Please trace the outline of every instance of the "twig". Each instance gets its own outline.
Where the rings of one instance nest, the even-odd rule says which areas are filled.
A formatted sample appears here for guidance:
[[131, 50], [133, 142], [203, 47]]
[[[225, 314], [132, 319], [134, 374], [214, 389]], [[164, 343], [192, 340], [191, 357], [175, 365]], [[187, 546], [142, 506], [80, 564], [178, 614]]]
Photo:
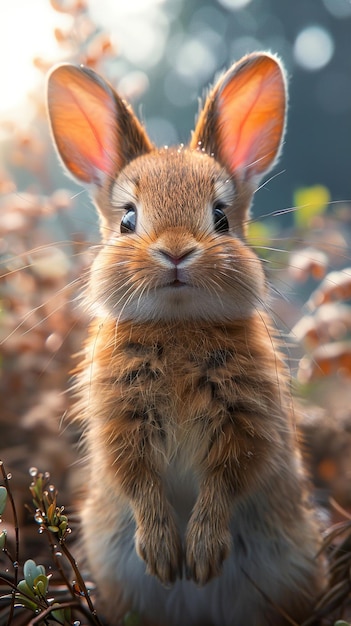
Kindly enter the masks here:
[[[6, 473], [3, 461], [0, 461], [0, 468], [3, 478], [12, 510], [14, 522], [15, 534], [15, 560], [11, 562], [14, 569], [14, 585], [17, 589], [18, 579], [19, 557], [19, 527], [17, 513], [15, 504], [13, 496], [10, 488], [8, 474]], [[13, 589], [12, 594], [12, 599], [9, 616], [7, 622], [7, 626], [11, 626], [12, 618], [13, 620], [15, 601], [15, 592]]]
[[54, 606], [52, 605], [47, 608], [38, 615], [31, 620], [29, 621], [27, 626], [34, 626], [39, 623], [48, 616], [52, 613], [52, 611], [65, 609], [66, 608], [72, 608], [79, 609], [80, 607], [79, 603], [70, 601], [68, 602], [60, 603], [60, 605], [58, 606]]
[[88, 605], [93, 618], [97, 626], [103, 626], [97, 614], [90, 597], [88, 590], [86, 586], [83, 578], [80, 572], [76, 561], [73, 556], [70, 552], [65, 543], [64, 539], [60, 541], [60, 544], [63, 552], [70, 563], [77, 579], [79, 586], [83, 593]]
[[51, 532], [49, 531], [44, 527], [46, 531], [47, 535], [48, 535], [52, 552], [52, 556], [58, 570], [63, 580], [73, 599], [76, 597], [72, 586], [62, 566], [62, 565], [57, 557], [55, 545], [56, 545]]
[[[37, 605], [38, 609], [42, 610], [46, 610], [47, 604], [44, 599], [44, 603], [43, 601], [42, 603], [38, 597], [34, 597], [29, 595], [23, 591], [21, 591], [19, 595], [23, 596], [29, 600]], [[18, 590], [17, 586], [10, 580], [0, 575], [0, 582], [4, 583], [9, 587], [12, 589], [12, 593], [14, 597]], [[7, 624], [9, 623], [8, 621]]]
[[6, 577], [2, 575], [0, 575], [0, 583], [3, 583], [10, 587], [15, 591], [17, 591], [17, 588], [13, 581], [8, 577]]

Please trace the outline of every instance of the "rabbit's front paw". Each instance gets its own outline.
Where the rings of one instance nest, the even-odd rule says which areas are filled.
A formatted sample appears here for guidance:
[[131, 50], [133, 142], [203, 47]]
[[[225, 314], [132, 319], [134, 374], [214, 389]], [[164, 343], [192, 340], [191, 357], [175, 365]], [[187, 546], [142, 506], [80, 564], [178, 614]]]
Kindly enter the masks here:
[[186, 574], [188, 579], [192, 579], [199, 585], [203, 585], [213, 578], [219, 575], [221, 571], [223, 561], [229, 554], [231, 547], [231, 536], [228, 529], [220, 529], [217, 524], [190, 522], [187, 533], [186, 548]]
[[177, 530], [171, 517], [166, 518], [156, 518], [151, 527], [139, 527], [136, 532], [135, 541], [137, 553], [146, 563], [147, 567], [147, 572], [157, 577], [163, 585], [168, 586], [173, 583], [177, 578], [182, 576], [182, 563], [183, 559], [181, 541]]

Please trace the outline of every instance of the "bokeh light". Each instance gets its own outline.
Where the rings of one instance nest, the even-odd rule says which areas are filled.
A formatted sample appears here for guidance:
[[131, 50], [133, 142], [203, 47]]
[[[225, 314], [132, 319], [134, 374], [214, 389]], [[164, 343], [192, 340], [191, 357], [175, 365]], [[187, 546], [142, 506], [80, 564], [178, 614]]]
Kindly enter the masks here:
[[331, 34], [324, 28], [318, 25], [313, 25], [305, 28], [299, 33], [295, 41], [294, 48], [294, 56], [297, 63], [305, 69], [313, 71], [321, 69], [328, 64], [332, 57], [334, 52], [334, 43]]
[[238, 10], [243, 8], [247, 6], [251, 1], [252, 0], [218, 0], [219, 4], [228, 9], [234, 10]]
[[114, 0], [104, 0], [103, 11], [100, 0], [89, 0], [89, 12], [94, 22], [112, 33], [120, 54], [133, 64], [139, 68], [151, 68], [159, 62], [163, 54], [169, 33], [169, 24], [170, 18], [163, 9], [161, 0], [135, 0], [121, 3]]
[[138, 100], [149, 88], [149, 80], [146, 72], [136, 70], [129, 72], [119, 80], [117, 87], [119, 92], [122, 97], [130, 101]]
[[339, 18], [346, 18], [351, 16], [351, 4], [350, 0], [322, 0], [325, 7], [334, 17]]
[[192, 79], [196, 76], [202, 79], [206, 79], [213, 75], [216, 68], [216, 59], [209, 46], [207, 45], [198, 38], [193, 37], [187, 40], [180, 49], [175, 62], [175, 68], [178, 74], [183, 77]]

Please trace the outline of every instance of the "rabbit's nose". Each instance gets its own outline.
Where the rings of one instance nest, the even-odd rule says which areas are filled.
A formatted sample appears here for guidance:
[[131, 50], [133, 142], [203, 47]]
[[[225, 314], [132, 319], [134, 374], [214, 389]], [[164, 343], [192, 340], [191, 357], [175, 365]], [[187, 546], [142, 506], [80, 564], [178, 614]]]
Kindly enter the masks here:
[[176, 267], [192, 255], [195, 250], [195, 247], [192, 247], [181, 253], [175, 254], [173, 254], [169, 251], [164, 249], [160, 249], [158, 250], [159, 254], [163, 256], [169, 261]]

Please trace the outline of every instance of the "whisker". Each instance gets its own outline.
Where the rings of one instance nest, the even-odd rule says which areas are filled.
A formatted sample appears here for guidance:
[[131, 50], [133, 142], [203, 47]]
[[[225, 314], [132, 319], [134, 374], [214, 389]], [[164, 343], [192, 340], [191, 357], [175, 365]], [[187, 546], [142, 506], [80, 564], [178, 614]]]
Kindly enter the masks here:
[[[52, 296], [42, 303], [37, 306], [33, 308], [26, 314], [18, 325], [0, 342], [0, 346], [4, 345], [15, 333], [22, 328], [28, 319], [36, 313], [47, 306], [54, 298], [68, 290], [73, 286], [80, 283], [80, 279], [75, 279], [66, 285]], [[33, 329], [39, 326], [47, 320], [52, 315], [66, 305], [66, 302], [63, 302], [62, 304], [49, 314], [40, 320], [28, 330], [21, 334], [24, 336]]]
[[286, 170], [282, 170], [272, 175], [267, 179], [260, 185], [259, 186], [254, 193], [255, 194], [260, 190], [265, 187], [273, 180], [286, 172]]

